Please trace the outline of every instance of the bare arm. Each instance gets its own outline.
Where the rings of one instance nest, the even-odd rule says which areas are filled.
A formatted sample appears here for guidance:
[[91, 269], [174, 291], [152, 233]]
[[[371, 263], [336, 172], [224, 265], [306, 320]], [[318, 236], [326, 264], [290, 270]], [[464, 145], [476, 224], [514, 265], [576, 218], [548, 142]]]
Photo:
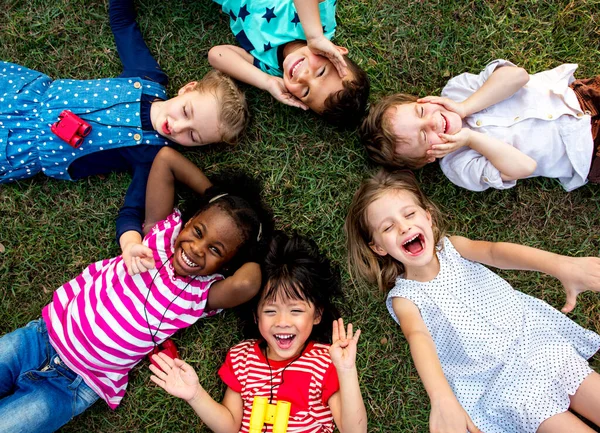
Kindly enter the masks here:
[[522, 245], [502, 242], [497, 243], [482, 241], [475, 241], [459, 236], [452, 236], [450, 240], [461, 256], [467, 259], [502, 269], [529, 270], [542, 272], [559, 279], [565, 288], [567, 296], [567, 301], [562, 311], [566, 313], [571, 311], [575, 306], [577, 295], [585, 290], [600, 291], [600, 258], [594, 257], [569, 257]]
[[199, 194], [203, 194], [212, 185], [210, 181], [198, 167], [178, 152], [168, 147], [163, 147], [154, 160], [149, 176], [146, 195], [146, 220], [144, 230], [146, 234], [156, 222], [165, 219], [173, 210], [175, 191], [175, 185], [176, 181], [184, 184]]
[[409, 300], [402, 298], [394, 298], [392, 304], [394, 311], [400, 322], [401, 328], [409, 344], [411, 353], [415, 366], [431, 402], [430, 427], [431, 432], [438, 431], [464, 433], [466, 429], [471, 433], [479, 433], [480, 431], [473, 423], [456, 398], [445, 377], [439, 360], [434, 342], [423, 320], [417, 307]]
[[249, 262], [244, 264], [231, 276], [223, 280], [213, 283], [209, 291], [206, 308], [209, 310], [231, 308], [242, 304], [250, 300], [257, 293], [261, 285], [261, 272], [260, 267], [257, 263]]

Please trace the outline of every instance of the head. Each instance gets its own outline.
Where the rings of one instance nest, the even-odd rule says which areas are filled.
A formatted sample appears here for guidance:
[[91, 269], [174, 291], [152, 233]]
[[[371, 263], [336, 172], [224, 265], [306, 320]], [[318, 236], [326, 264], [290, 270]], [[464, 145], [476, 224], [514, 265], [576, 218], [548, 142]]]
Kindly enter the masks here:
[[159, 134], [183, 146], [198, 146], [218, 142], [235, 143], [244, 130], [248, 122], [248, 109], [244, 95], [231, 78], [220, 72], [212, 70], [200, 81], [193, 81], [180, 88], [177, 96], [166, 101], [157, 101], [152, 104], [151, 111], [151, 118], [153, 126]]
[[334, 297], [341, 295], [339, 272], [332, 266], [327, 258], [321, 254], [313, 241], [296, 235], [289, 237], [280, 231], [272, 240], [264, 264], [263, 287], [254, 301], [254, 318], [256, 325], [255, 329], [268, 346], [268, 354], [271, 359], [288, 359], [300, 354], [308, 341], [330, 342], [332, 322], [339, 317], [339, 313], [333, 302]]
[[446, 109], [441, 104], [423, 103], [417, 103], [417, 97], [404, 94], [395, 94], [384, 98], [370, 109], [369, 114], [361, 126], [361, 137], [368, 153], [373, 161], [390, 169], [405, 168], [418, 169], [429, 163], [435, 161], [435, 157], [428, 156], [427, 152], [432, 145], [444, 142], [439, 136], [440, 133], [455, 134], [462, 128], [462, 121], [459, 115]]
[[305, 44], [299, 44], [297, 48], [286, 55], [283, 62], [283, 78], [285, 86], [289, 92], [330, 123], [340, 127], [349, 128], [355, 127], [360, 121], [365, 111], [368, 99], [370, 86], [368, 78], [365, 72], [347, 56], [348, 50], [343, 47], [337, 47], [348, 65], [348, 74], [342, 79], [329, 59], [312, 53]]
[[371, 283], [376, 283], [382, 292], [392, 288], [397, 277], [404, 273], [407, 267], [422, 266], [424, 262], [432, 259], [436, 246], [444, 235], [444, 230], [441, 224], [441, 215], [436, 205], [424, 195], [412, 173], [405, 171], [390, 172], [382, 169], [378, 173], [363, 182], [353, 198], [345, 224], [348, 252], [348, 261], [351, 273], [359, 276]]
[[[235, 192], [235, 188], [228, 188], [225, 184], [208, 189], [199, 206], [193, 206], [198, 210], [189, 218], [189, 212], [184, 212], [185, 223], [175, 243], [175, 253], [172, 264], [179, 275], [208, 275], [218, 272], [228, 275], [232, 273], [244, 263], [250, 260], [260, 262], [272, 230], [272, 219], [268, 210], [264, 208], [260, 199], [260, 184], [244, 175], [229, 175], [229, 181], [239, 180], [237, 187], [242, 194]], [[241, 185], [245, 187], [241, 192]]]

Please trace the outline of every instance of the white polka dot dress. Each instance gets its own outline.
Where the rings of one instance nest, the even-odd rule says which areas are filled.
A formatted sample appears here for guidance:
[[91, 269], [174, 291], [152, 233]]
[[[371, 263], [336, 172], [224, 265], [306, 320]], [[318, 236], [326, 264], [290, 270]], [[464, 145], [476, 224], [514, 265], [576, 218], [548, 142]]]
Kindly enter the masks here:
[[447, 238], [443, 240], [444, 248], [437, 252], [441, 268], [438, 276], [430, 282], [420, 282], [399, 278], [387, 297], [387, 306], [390, 313], [397, 321], [391, 305], [392, 298], [401, 297], [410, 300], [417, 306], [434, 341], [445, 376], [458, 399], [479, 429], [487, 433], [535, 432], [543, 420], [569, 409], [569, 395], [574, 394], [583, 380], [592, 372], [587, 361], [600, 347], [600, 336], [579, 326], [566, 316], [543, 301], [515, 290], [504, 280], [484, 266], [462, 258]]

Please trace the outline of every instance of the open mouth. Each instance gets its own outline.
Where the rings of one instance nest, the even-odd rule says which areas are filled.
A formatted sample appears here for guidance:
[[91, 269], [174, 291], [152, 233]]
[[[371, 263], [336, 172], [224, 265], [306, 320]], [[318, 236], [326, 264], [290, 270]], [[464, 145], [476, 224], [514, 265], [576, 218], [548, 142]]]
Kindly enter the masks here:
[[171, 132], [169, 128], [168, 123], [166, 120], [162, 126], [162, 129], [165, 134], [170, 135]]
[[425, 246], [425, 242], [423, 234], [417, 234], [403, 243], [402, 246], [405, 251], [410, 255], [417, 255], [423, 252]]
[[181, 258], [184, 263], [189, 267], [191, 268], [195, 268], [199, 266], [198, 264], [191, 260], [183, 250], [182, 248], [181, 253]]
[[447, 134], [448, 128], [448, 124], [447, 120], [444, 115], [440, 113], [440, 114], [442, 118], [442, 129], [444, 134]]
[[297, 61], [290, 67], [289, 74], [291, 78], [295, 78], [294, 77], [298, 69], [305, 59], [303, 58], [302, 58]]
[[278, 346], [282, 349], [286, 349], [290, 348], [295, 338], [295, 334], [275, 334], [274, 336]]

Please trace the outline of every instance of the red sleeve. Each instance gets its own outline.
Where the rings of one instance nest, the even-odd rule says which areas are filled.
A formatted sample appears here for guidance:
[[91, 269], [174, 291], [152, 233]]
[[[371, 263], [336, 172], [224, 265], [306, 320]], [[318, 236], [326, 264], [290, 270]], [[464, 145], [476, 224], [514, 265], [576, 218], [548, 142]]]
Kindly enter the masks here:
[[335, 366], [331, 363], [326, 372], [323, 379], [322, 396], [322, 403], [326, 406], [328, 406], [328, 400], [333, 394], [339, 390], [339, 382], [337, 372]]
[[231, 357], [231, 350], [227, 354], [226, 359], [223, 365], [219, 369], [218, 373], [223, 382], [230, 388], [234, 391], [240, 393], [242, 392], [242, 386], [237, 378], [233, 368], [233, 363]]

